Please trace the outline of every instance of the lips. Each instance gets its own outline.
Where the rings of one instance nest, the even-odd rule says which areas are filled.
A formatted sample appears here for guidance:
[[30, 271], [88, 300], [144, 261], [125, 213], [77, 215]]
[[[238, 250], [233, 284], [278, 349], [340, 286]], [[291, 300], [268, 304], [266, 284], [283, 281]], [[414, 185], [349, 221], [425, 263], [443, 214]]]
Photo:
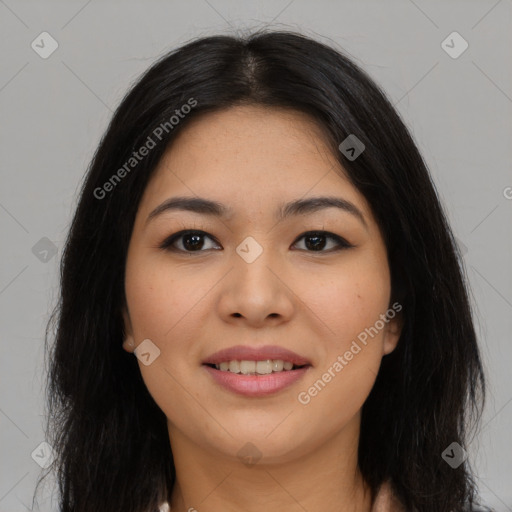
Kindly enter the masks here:
[[252, 361], [279, 360], [288, 361], [297, 366], [311, 365], [311, 362], [306, 358], [297, 354], [290, 350], [274, 345], [270, 345], [259, 347], [253, 347], [239, 345], [221, 350], [207, 357], [202, 363], [204, 365], [212, 365], [219, 364], [223, 362], [236, 360], [239, 361], [243, 360]]
[[[209, 356], [203, 361], [202, 368], [220, 387], [232, 393], [253, 398], [271, 396], [293, 385], [306, 376], [312, 369], [312, 364], [308, 359], [290, 350], [274, 345], [269, 345], [260, 347], [237, 345], [217, 352]], [[280, 367], [282, 371], [257, 373], [235, 373], [231, 368], [234, 361], [239, 362], [241, 366], [250, 362], [266, 361], [271, 360]], [[230, 362], [230, 370], [216, 369], [215, 365], [219, 365]], [[283, 363], [288, 363], [287, 367], [293, 364], [293, 368], [282, 369]]]
[[217, 370], [206, 364], [201, 367], [219, 387], [231, 393], [248, 398], [261, 398], [274, 396], [285, 389], [290, 388], [301, 380], [305, 378], [306, 374], [311, 371], [312, 367], [307, 366], [294, 370], [264, 375], [243, 375], [230, 372]]

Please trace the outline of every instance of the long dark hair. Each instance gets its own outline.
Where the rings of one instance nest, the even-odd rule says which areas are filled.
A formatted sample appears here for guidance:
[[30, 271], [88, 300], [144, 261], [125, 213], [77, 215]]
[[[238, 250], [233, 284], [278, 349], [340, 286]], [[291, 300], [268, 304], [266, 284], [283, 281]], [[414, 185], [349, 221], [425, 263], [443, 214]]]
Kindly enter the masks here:
[[[57, 455], [52, 469], [58, 477], [60, 512], [153, 511], [162, 500], [170, 500], [175, 474], [165, 415], [154, 402], [142, 379], [136, 358], [122, 349], [125, 259], [138, 205], [147, 183], [170, 141], [188, 122], [200, 114], [242, 104], [286, 107], [307, 113], [323, 128], [327, 142], [354, 185], [365, 196], [382, 231], [387, 248], [392, 280], [392, 298], [403, 306], [404, 325], [397, 349], [384, 357], [374, 386], [363, 407], [358, 457], [360, 469], [375, 498], [380, 485], [387, 480], [408, 510], [427, 512], [459, 511], [476, 497], [476, 486], [467, 461], [453, 469], [441, 455], [454, 441], [465, 449], [470, 425], [480, 420], [484, 400], [485, 382], [468, 298], [467, 281], [461, 257], [425, 164], [409, 132], [388, 99], [367, 74], [339, 50], [294, 32], [265, 30], [244, 36], [216, 36], [197, 39], [165, 55], [145, 72], [120, 103], [87, 171], [61, 262], [61, 296], [46, 329], [48, 418], [47, 439]], [[357, 159], [349, 158], [338, 147], [352, 133], [366, 146]], [[129, 160], [151, 139], [154, 145], [143, 159]], [[47, 343], [53, 327], [55, 342], [50, 350]]]

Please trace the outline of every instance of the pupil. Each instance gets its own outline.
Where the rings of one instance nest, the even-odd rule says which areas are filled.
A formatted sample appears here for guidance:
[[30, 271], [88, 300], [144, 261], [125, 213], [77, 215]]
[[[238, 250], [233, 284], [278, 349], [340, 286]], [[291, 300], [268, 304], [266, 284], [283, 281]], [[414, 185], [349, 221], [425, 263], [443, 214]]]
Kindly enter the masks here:
[[[203, 243], [201, 240], [202, 236], [197, 234], [189, 234], [184, 236], [183, 241], [184, 245], [186, 249], [199, 249], [202, 247]], [[192, 239], [195, 241], [191, 243], [186, 242]]]
[[[321, 249], [325, 247], [325, 237], [321, 235], [309, 235], [306, 239], [306, 246], [307, 246], [309, 250], [310, 248], [315, 249]], [[308, 240], [315, 240], [317, 241], [312, 243], [308, 243]]]
[[[204, 242], [202, 240], [202, 235], [194, 234], [184, 235], [183, 239], [185, 248], [193, 250], [202, 248]], [[308, 249], [319, 250], [325, 248], [325, 237], [322, 235], [309, 235], [306, 239], [306, 245]], [[314, 242], [309, 242], [312, 240]]]

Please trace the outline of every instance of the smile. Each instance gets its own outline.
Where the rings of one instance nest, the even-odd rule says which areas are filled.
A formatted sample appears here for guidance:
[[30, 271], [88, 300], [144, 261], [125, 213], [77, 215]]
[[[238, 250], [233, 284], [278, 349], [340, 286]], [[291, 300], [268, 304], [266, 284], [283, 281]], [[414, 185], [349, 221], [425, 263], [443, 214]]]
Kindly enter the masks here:
[[227, 371], [238, 374], [251, 375], [263, 375], [296, 369], [306, 365], [296, 365], [292, 362], [279, 359], [268, 359], [259, 361], [249, 360], [237, 360], [225, 361], [211, 366], [221, 371]]
[[[310, 365], [298, 366], [294, 368], [292, 362], [287, 364], [281, 360], [253, 361], [248, 361], [244, 360], [240, 361], [233, 361], [217, 364], [203, 364], [202, 367], [209, 375], [217, 385], [230, 392], [248, 397], [263, 397], [277, 393], [291, 386], [302, 378], [313, 367]], [[258, 373], [258, 363], [262, 369], [261, 363], [266, 364], [263, 370], [267, 373]], [[274, 363], [275, 361], [278, 369], [282, 363], [283, 369], [273, 370]], [[238, 364], [239, 372], [234, 372], [230, 369], [233, 362], [233, 368], [236, 369]], [[224, 368], [229, 364], [229, 369], [220, 369], [221, 364]], [[286, 370], [291, 364], [292, 368]], [[247, 372], [243, 374], [242, 369]], [[271, 371], [267, 372], [270, 367]]]

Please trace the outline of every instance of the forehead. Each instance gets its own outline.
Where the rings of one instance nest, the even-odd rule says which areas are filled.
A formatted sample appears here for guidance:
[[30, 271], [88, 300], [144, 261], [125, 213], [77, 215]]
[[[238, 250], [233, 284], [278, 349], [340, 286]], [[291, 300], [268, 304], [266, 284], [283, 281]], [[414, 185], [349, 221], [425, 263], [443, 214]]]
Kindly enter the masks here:
[[268, 208], [270, 204], [312, 195], [337, 195], [357, 204], [363, 211], [370, 212], [364, 198], [349, 181], [345, 172], [328, 147], [322, 128], [307, 114], [289, 109], [254, 106], [237, 106], [223, 110], [200, 115], [189, 122], [175, 138], [164, 154], [145, 192], [142, 204], [149, 208], [173, 195], [187, 195], [209, 197], [229, 205], [246, 206], [254, 215]]
[[[275, 173], [279, 169], [287, 170], [295, 168], [298, 173], [311, 162], [320, 172], [319, 159], [335, 161], [324, 141], [322, 129], [314, 119], [304, 113], [288, 109], [257, 106], [236, 106], [227, 109], [201, 115], [186, 126], [173, 142], [166, 155], [166, 163], [175, 163], [185, 157], [191, 164], [191, 158], [203, 166], [207, 165], [210, 173], [219, 172], [228, 177], [231, 171], [241, 174], [245, 170], [257, 170], [262, 178]], [[298, 166], [298, 160], [302, 160], [304, 165]]]

